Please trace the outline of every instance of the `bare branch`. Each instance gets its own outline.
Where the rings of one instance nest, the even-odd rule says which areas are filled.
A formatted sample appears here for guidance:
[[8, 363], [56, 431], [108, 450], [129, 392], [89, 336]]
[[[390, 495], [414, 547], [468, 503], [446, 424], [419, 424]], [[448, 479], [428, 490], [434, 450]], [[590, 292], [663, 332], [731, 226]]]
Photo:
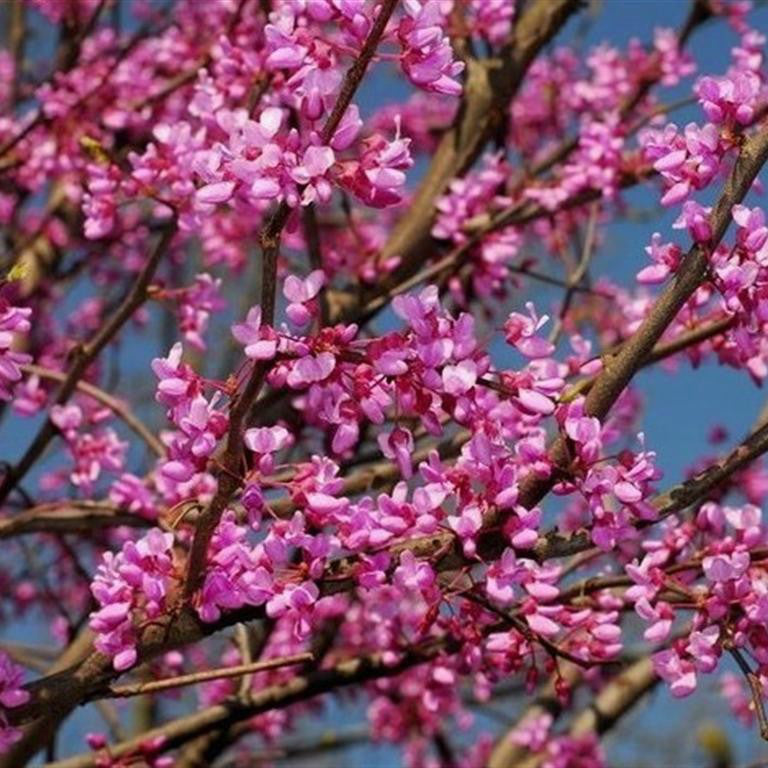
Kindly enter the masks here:
[[115, 505], [99, 502], [72, 501], [68, 502], [39, 505], [6, 519], [0, 519], [0, 540], [35, 533], [59, 533], [86, 532], [125, 525], [139, 528], [150, 527], [153, 523], [148, 519], [121, 509]]
[[[165, 456], [165, 448], [156, 436], [131, 410], [125, 403], [96, 386], [88, 382], [81, 380], [76, 383], [76, 389], [104, 405], [119, 417], [136, 435], [140, 437], [155, 454], [160, 457]], [[21, 369], [26, 373], [62, 383], [66, 381], [68, 375], [63, 372], [54, 370], [33, 364], [21, 364]]]
[[290, 666], [313, 660], [313, 654], [306, 652], [284, 657], [271, 659], [228, 667], [221, 667], [166, 679], [155, 680], [118, 686], [110, 686], [108, 696], [112, 698], [122, 698], [129, 697], [193, 685], [213, 680], [249, 675], [257, 672]]

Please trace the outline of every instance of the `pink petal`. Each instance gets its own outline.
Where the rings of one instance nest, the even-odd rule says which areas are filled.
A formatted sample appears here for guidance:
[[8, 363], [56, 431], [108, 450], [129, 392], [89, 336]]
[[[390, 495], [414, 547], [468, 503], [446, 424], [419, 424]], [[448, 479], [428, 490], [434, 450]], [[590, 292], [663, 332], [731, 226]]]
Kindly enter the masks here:
[[537, 613], [527, 616], [527, 622], [530, 628], [535, 632], [546, 637], [550, 637], [555, 635], [558, 633], [559, 629], [558, 625], [548, 618]]
[[235, 183], [223, 181], [206, 185], [198, 189], [195, 194], [195, 198], [198, 203], [205, 204], [216, 204], [224, 202], [230, 199], [235, 187]]

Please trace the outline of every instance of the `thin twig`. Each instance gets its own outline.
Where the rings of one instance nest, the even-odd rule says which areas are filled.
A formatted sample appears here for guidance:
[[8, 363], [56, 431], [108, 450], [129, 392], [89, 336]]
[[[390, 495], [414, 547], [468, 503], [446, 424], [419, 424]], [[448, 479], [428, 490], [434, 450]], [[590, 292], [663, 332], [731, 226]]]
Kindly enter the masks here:
[[330, 115], [326, 121], [321, 132], [321, 139], [324, 144], [328, 144], [331, 140], [355, 94], [377, 49], [378, 45], [393, 12], [399, 0], [384, 0], [379, 8], [377, 17], [357, 57], [346, 73], [340, 91]]
[[140, 683], [115, 686], [110, 686], [108, 694], [109, 698], [124, 698], [198, 684], [212, 680], [232, 678], [268, 670], [290, 666], [313, 660], [313, 653], [306, 652], [293, 655], [260, 661], [228, 667], [222, 667], [159, 680], [152, 680]]
[[508, 622], [530, 643], [538, 643], [552, 658], [559, 657], [584, 669], [596, 666], [614, 663], [606, 660], [592, 660], [580, 658], [561, 648], [553, 642], [532, 630], [522, 619], [495, 606], [492, 602], [476, 592], [469, 591], [462, 594], [463, 597], [477, 603], [487, 610], [503, 620]]
[[[98, 387], [88, 382], [81, 380], [76, 383], [76, 389], [104, 405], [119, 417], [136, 435], [140, 437], [155, 454], [160, 457], [165, 456], [165, 448], [158, 438], [149, 429], [121, 400], [110, 395]], [[62, 383], [66, 382], [67, 374], [62, 371], [58, 371], [33, 364], [23, 364], [19, 367], [26, 373]]]
[[550, 344], [556, 345], [564, 329], [564, 322], [571, 305], [575, 292], [585, 275], [587, 271], [595, 249], [597, 229], [597, 221], [600, 209], [597, 202], [592, 204], [587, 224], [586, 232], [580, 260], [572, 274], [568, 277], [566, 290], [563, 299], [558, 317], [554, 324], [549, 337]]
[[764, 702], [764, 693], [762, 684], [758, 675], [752, 670], [740, 649], [729, 642], [726, 645], [727, 649], [736, 662], [746, 679], [750, 689], [755, 712], [758, 722], [760, 735], [763, 740], [768, 741], [768, 720], [766, 713]]
[[[644, 368], [666, 359], [706, 341], [721, 335], [733, 327], [737, 318], [733, 316], [727, 316], [716, 320], [703, 323], [670, 340], [657, 344], [641, 364], [640, 368]], [[589, 392], [597, 379], [597, 375], [580, 380], [564, 392], [558, 400], [563, 403], [571, 402], [577, 397]], [[604, 354], [609, 355], [614, 355], [620, 352], [622, 344], [618, 344]]]

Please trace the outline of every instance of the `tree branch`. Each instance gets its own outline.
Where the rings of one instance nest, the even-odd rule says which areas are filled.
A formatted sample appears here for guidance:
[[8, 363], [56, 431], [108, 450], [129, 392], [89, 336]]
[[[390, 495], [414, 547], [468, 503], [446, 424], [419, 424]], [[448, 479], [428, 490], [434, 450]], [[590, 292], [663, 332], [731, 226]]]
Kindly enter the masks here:
[[[212, 729], [224, 728], [270, 710], [285, 707], [337, 689], [379, 678], [394, 676], [405, 670], [433, 659], [444, 651], [454, 649], [455, 643], [449, 638], [439, 638], [425, 643], [404, 653], [396, 664], [388, 663], [378, 654], [344, 660], [329, 668], [298, 676], [286, 683], [268, 687], [243, 699], [235, 699], [171, 721], [138, 737], [110, 747], [109, 756], [116, 758], [131, 754], [142, 744], [157, 738], [163, 738], [162, 750], [173, 749]], [[45, 768], [92, 768], [100, 757], [99, 753], [78, 756], [48, 764]]]
[[[202, 584], [208, 547], [221, 516], [240, 486], [240, 471], [244, 453], [243, 442], [244, 422], [261, 389], [269, 369], [269, 363], [265, 361], [254, 365], [247, 383], [230, 408], [228, 433], [220, 470], [217, 475], [217, 489], [211, 501], [199, 518], [190, 551], [183, 593], [183, 597], [188, 600]], [[329, 143], [366, 72], [398, 0], [385, 0], [358, 56], [345, 75], [338, 98], [321, 132], [323, 143]], [[282, 201], [262, 231], [260, 241], [263, 256], [261, 302], [262, 322], [266, 325], [274, 325], [278, 261], [282, 232], [292, 211], [286, 202]]]
[[300, 653], [289, 656], [227, 667], [216, 668], [174, 677], [118, 686], [110, 686], [108, 694], [109, 698], [122, 698], [129, 697], [193, 685], [208, 681], [248, 675], [258, 672], [294, 665], [313, 660], [313, 653]]
[[[54, 398], [54, 403], [61, 405], [66, 403], [90, 365], [136, 311], [146, 300], [147, 290], [153, 278], [160, 261], [167, 251], [176, 233], [176, 217], [166, 226], [147, 262], [129, 290], [111, 317], [103, 324], [90, 341], [73, 350], [72, 363]], [[0, 485], [0, 504], [5, 500], [20, 480], [21, 481], [44, 451], [51, 440], [59, 431], [49, 416], [18, 463], [7, 471]]]
[[[637, 332], [623, 345], [617, 355], [608, 359], [585, 400], [585, 412], [602, 420], [646, 359], [667, 328], [673, 321], [686, 302], [706, 279], [711, 254], [723, 237], [730, 223], [732, 207], [741, 202], [768, 157], [768, 130], [764, 129], [745, 140], [725, 188], [710, 217], [713, 238], [706, 245], [696, 244], [687, 253], [672, 281], [657, 300]], [[548, 492], [554, 483], [554, 479], [544, 479], [531, 476], [521, 486], [520, 501], [526, 507], [535, 506]], [[568, 461], [568, 451], [565, 439], [560, 436], [551, 448], [550, 457], [555, 466], [565, 466]]]
[[421, 184], [408, 208], [407, 214], [399, 221], [379, 256], [381, 263], [395, 256], [400, 257], [400, 266], [383, 282], [382, 290], [387, 291], [417, 271], [422, 264], [433, 221], [435, 201], [445, 190], [452, 179], [463, 174], [476, 160], [506, 118], [508, 107], [531, 63], [546, 43], [553, 38], [579, 6], [579, 0], [533, 0], [526, 7], [515, 25], [512, 38], [502, 50], [499, 59], [484, 60], [468, 59], [464, 89], [457, 119], [443, 137]]
[[89, 532], [124, 525], [143, 528], [152, 526], [154, 522], [111, 504], [99, 502], [72, 501], [61, 503], [40, 505], [24, 511], [10, 518], [0, 520], [0, 540], [35, 533], [56, 533]]
[[[106, 406], [116, 415], [139, 437], [145, 442], [152, 452], [159, 457], [165, 456], [165, 448], [158, 438], [149, 429], [124, 403], [93, 384], [82, 380], [76, 383], [77, 390]], [[20, 367], [25, 373], [58, 382], [62, 384], [67, 380], [67, 373], [32, 364], [22, 364]]]

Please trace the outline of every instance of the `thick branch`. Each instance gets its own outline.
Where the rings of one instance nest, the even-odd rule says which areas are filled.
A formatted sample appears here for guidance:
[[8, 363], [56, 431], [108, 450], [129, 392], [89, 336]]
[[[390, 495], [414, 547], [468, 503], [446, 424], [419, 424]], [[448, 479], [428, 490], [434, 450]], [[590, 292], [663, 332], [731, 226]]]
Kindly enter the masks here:
[[[706, 280], [710, 256], [723, 237], [730, 223], [732, 207], [743, 200], [768, 156], [768, 130], [763, 129], [745, 141], [724, 190], [711, 215], [712, 239], [707, 245], [696, 244], [689, 250], [672, 281], [656, 302], [638, 330], [622, 347], [616, 356], [608, 359], [601, 374], [596, 379], [585, 401], [586, 414], [603, 419], [689, 298]], [[521, 487], [521, 503], [528, 507], [536, 505], [551, 490], [554, 480], [531, 477]], [[555, 466], [566, 466], [570, 458], [566, 441], [560, 437], [549, 452]]]
[[[306, 675], [301, 675], [284, 684], [268, 687], [243, 699], [232, 700], [171, 721], [136, 738], [111, 747], [109, 753], [113, 758], [131, 754], [142, 744], [157, 737], [163, 737], [163, 750], [173, 749], [212, 729], [223, 728], [267, 711], [310, 699], [320, 694], [383, 677], [390, 677], [419, 664], [432, 660], [443, 651], [452, 649], [451, 639], [444, 638], [425, 643], [409, 651], [396, 664], [386, 663], [379, 654], [345, 660], [328, 669], [321, 669]], [[99, 754], [87, 754], [48, 764], [47, 768], [91, 768], [99, 758]]]
[[132, 527], [146, 528], [153, 524], [150, 520], [121, 509], [114, 505], [100, 502], [70, 501], [72, 502], [40, 505], [24, 511], [10, 518], [0, 520], [0, 540], [33, 533], [66, 533], [79, 532], [86, 533], [97, 530], [125, 525]]
[[506, 117], [509, 105], [519, 87], [530, 64], [545, 44], [555, 36], [579, 5], [578, 0], [535, 0], [528, 4], [515, 26], [513, 37], [501, 52], [500, 59], [481, 61], [470, 59], [467, 66], [463, 97], [455, 123], [444, 135], [421, 184], [405, 215], [398, 223], [380, 255], [381, 262], [396, 256], [401, 258], [400, 266], [384, 285], [385, 291], [403, 281], [420, 268], [432, 226], [435, 201], [445, 190], [452, 179], [463, 174], [477, 160], [487, 143], [495, 134]]

